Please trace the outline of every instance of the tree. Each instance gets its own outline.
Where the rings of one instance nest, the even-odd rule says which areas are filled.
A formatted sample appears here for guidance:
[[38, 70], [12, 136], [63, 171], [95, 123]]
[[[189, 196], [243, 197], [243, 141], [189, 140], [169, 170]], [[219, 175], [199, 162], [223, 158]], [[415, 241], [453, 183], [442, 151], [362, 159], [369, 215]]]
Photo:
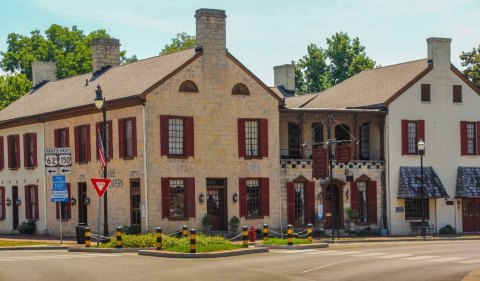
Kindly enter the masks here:
[[[7, 52], [0, 52], [1, 59], [0, 62], [0, 68], [8, 74], [0, 79], [1, 97], [0, 106], [4, 107], [23, 95], [31, 89], [32, 78], [31, 63], [34, 61], [52, 61], [56, 62], [57, 70], [57, 77], [60, 79], [90, 72], [92, 71], [92, 52], [90, 44], [93, 39], [98, 38], [112, 38], [104, 29], [97, 30], [85, 35], [83, 31], [74, 26], [70, 28], [54, 24], [46, 30], [44, 35], [38, 30], [31, 31], [30, 36], [23, 35], [16, 33], [10, 33], [7, 38]], [[137, 60], [136, 56], [126, 57], [126, 51], [120, 51], [121, 63], [128, 63]], [[27, 81], [31, 86], [26, 87]]]
[[195, 36], [188, 35], [187, 33], [183, 32], [176, 34], [176, 37], [171, 39], [171, 43], [165, 45], [163, 49], [160, 51], [160, 55], [164, 55], [180, 51], [185, 50], [192, 48], [194, 48], [196, 43], [196, 39]]
[[327, 39], [327, 48], [323, 49], [314, 44], [309, 44], [307, 48], [307, 54], [296, 63], [296, 87], [298, 94], [306, 93], [319, 92], [329, 88], [366, 69], [374, 68], [376, 62], [366, 56], [365, 47], [361, 45], [358, 37], [351, 40], [347, 33], [340, 32]]
[[473, 48], [472, 51], [468, 52], [464, 52], [459, 56], [462, 61], [461, 65], [468, 68], [464, 69], [464, 73], [476, 86], [480, 88], [480, 44], [477, 49]]

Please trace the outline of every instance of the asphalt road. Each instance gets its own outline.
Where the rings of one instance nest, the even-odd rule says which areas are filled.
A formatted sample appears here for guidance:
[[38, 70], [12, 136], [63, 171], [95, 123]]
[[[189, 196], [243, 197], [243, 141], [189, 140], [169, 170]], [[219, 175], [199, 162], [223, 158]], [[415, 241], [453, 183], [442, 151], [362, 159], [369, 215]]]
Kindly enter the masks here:
[[147, 281], [152, 280], [223, 280], [261, 281], [270, 280], [399, 280], [405, 281], [428, 280], [460, 280], [472, 269], [480, 268], [480, 241], [443, 241], [439, 242], [405, 242], [336, 244], [327, 249], [285, 251], [277, 250], [268, 253], [226, 258], [204, 259], [176, 259], [142, 256], [132, 253], [109, 254], [91, 253], [70, 253], [58, 250], [12, 251], [0, 251], [0, 281], [7, 280], [49, 280], [87, 281], [100, 280], [104, 281], [137, 280]]

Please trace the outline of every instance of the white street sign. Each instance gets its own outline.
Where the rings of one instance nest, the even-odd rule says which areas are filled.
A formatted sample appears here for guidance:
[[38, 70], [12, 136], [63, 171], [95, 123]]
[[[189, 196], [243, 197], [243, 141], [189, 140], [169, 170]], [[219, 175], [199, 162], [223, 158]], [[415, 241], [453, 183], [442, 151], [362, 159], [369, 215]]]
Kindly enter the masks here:
[[60, 147], [62, 148], [57, 148], [58, 152], [56, 153], [61, 154], [70, 154], [71, 152], [71, 148], [69, 147]]
[[46, 154], [45, 157], [45, 166], [46, 168], [51, 167], [57, 167], [58, 165], [58, 158], [56, 154]]
[[72, 163], [71, 156], [70, 154], [59, 154], [58, 157], [58, 162], [59, 166], [63, 167], [67, 167], [71, 166]]
[[56, 148], [45, 148], [45, 154], [56, 154], [58, 153], [58, 149]]
[[58, 175], [58, 168], [56, 167], [46, 167], [46, 175], [51, 176]]
[[58, 174], [61, 175], [69, 175], [71, 171], [71, 167], [69, 166], [65, 167], [58, 167]]

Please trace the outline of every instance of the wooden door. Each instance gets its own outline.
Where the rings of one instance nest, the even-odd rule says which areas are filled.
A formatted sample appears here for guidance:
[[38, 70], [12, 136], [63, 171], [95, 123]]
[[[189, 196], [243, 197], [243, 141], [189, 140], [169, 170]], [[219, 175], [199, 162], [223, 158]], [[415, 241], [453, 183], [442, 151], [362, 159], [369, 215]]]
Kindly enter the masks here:
[[216, 231], [227, 231], [227, 223], [226, 198], [226, 179], [207, 179], [207, 189], [206, 198], [207, 208], [207, 212], [212, 218], [212, 223], [211, 230]]
[[88, 212], [87, 212], [90, 199], [87, 196], [87, 186], [85, 182], [80, 182], [82, 183], [78, 183], [78, 204], [77, 202], [78, 208], [78, 221], [79, 223], [83, 223], [88, 225]]
[[462, 206], [463, 206], [462, 212], [462, 216], [463, 232], [471, 232], [475, 233], [480, 231], [480, 198], [463, 198]]
[[334, 218], [334, 222], [337, 227], [342, 226], [341, 221], [342, 215], [343, 214], [339, 212], [342, 210], [340, 202], [341, 202], [339, 188], [335, 185], [331, 185], [324, 189], [323, 194], [323, 210], [325, 221], [325, 229], [332, 229], [332, 217]]
[[[12, 214], [13, 224], [13, 230], [16, 230], [19, 224], [19, 214], [18, 210], [19, 206], [17, 205], [18, 195], [18, 186], [12, 186], [12, 208], [13, 216]], [[23, 203], [26, 204], [26, 202]]]

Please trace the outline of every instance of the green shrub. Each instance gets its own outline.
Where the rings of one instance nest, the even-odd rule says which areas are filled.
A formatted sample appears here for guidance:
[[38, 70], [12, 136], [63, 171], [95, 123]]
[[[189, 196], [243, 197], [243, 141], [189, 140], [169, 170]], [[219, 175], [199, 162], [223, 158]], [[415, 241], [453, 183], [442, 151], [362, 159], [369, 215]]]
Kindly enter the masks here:
[[134, 226], [126, 226], [122, 227], [124, 234], [140, 234], [141, 232], [141, 227], [137, 225], [132, 225]]
[[29, 221], [25, 221], [20, 224], [17, 229], [18, 229], [21, 234], [34, 234], [36, 229], [36, 224], [34, 220], [27, 220]]
[[358, 236], [378, 236], [379, 234], [379, 230], [377, 229], [373, 229], [369, 227], [368, 227], [361, 229], [355, 232], [357, 233], [354, 233]]
[[443, 235], [447, 235], [456, 234], [456, 230], [451, 225], [447, 224], [444, 228], [443, 226], [439, 231], [439, 234]]
[[[287, 242], [288, 244], [287, 238], [279, 238], [271, 237], [273, 238], [269, 238], [263, 241], [264, 244], [269, 245], [287, 245]], [[293, 237], [292, 241], [294, 245], [303, 244], [310, 244], [310, 242], [308, 239], [300, 238]]]
[[232, 232], [236, 233], [238, 230], [238, 229], [240, 222], [239, 218], [236, 216], [232, 216], [228, 223]]

